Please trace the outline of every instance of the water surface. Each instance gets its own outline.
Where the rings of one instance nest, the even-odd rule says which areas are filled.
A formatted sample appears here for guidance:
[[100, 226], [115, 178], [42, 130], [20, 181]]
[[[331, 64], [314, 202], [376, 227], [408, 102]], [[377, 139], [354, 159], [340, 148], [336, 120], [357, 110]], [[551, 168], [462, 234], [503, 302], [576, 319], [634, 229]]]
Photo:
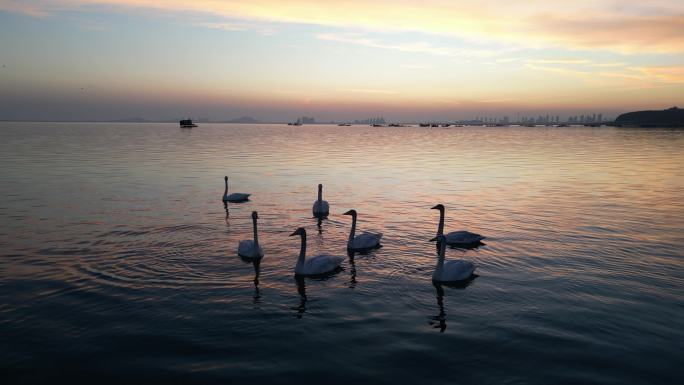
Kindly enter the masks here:
[[[76, 383], [324, 383], [595, 383], [608, 384], [675, 383], [682, 375], [684, 343], [684, 131], [660, 129], [477, 127], [451, 128], [398, 128], [205, 124], [188, 131], [169, 124], [0, 123], [0, 165], [0, 357], [2, 376], [11, 383], [71, 382]], [[479, 277], [466, 287], [435, 287], [430, 280], [436, 261], [434, 245], [427, 241], [436, 232], [438, 212], [429, 208], [438, 203], [446, 204], [446, 230], [467, 229], [487, 236], [486, 245], [475, 250], [448, 249], [447, 258], [468, 258], [476, 264]], [[287, 236], [300, 225], [308, 230], [308, 254], [328, 253], [346, 256], [342, 271], [326, 279], [294, 280], [293, 271], [300, 239]], [[358, 229], [384, 232], [383, 248], [348, 258], [345, 248], [351, 218], [340, 214], [353, 207], [359, 212]], [[251, 211], [259, 210], [260, 241], [266, 253], [255, 283], [255, 267], [235, 256], [238, 242], [251, 237]], [[323, 184], [332, 215], [319, 226], [310, 214], [318, 182]], [[223, 175], [230, 175], [231, 191], [253, 193], [251, 202], [222, 206]]]

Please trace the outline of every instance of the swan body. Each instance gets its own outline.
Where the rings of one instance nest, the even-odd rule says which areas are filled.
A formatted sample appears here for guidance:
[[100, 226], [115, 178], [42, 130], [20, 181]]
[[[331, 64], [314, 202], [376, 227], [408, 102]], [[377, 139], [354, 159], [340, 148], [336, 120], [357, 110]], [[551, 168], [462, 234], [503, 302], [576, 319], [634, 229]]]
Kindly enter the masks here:
[[312, 209], [313, 215], [317, 217], [321, 217], [329, 215], [329, 206], [328, 202], [322, 199], [322, 184], [318, 184], [318, 199], [314, 203]]
[[248, 259], [261, 259], [264, 255], [263, 249], [260, 247], [258, 238], [257, 229], [257, 223], [258, 215], [256, 211], [252, 212], [253, 228], [253, 240], [240, 240], [238, 247], [238, 255], [243, 258]]
[[[463, 230], [448, 233], [444, 237], [447, 244], [451, 246], [468, 246], [475, 245], [485, 239], [485, 237], [479, 234]], [[437, 237], [443, 235], [444, 227], [445, 207], [441, 203], [431, 208], [440, 210], [440, 218], [437, 233]]]
[[365, 250], [375, 248], [380, 246], [380, 242], [383, 235], [382, 233], [364, 232], [358, 235], [355, 235], [357, 218], [357, 214], [356, 210], [350, 210], [344, 213], [344, 215], [352, 215], [352, 225], [347, 245], [348, 250]]
[[222, 200], [224, 201], [222, 202], [243, 202], [248, 200], [251, 194], [241, 193], [233, 193], [229, 195], [228, 194], [228, 177], [226, 176], [224, 177], [225, 183], [225, 188]]
[[240, 240], [238, 247], [238, 256], [248, 259], [261, 259], [264, 255], [263, 249], [257, 244], [255, 244], [253, 240]]
[[295, 268], [295, 273], [299, 275], [320, 275], [332, 272], [339, 268], [343, 259], [342, 257], [323, 254], [306, 259], [304, 264]]
[[478, 234], [462, 230], [458, 231], [451, 232], [445, 235], [445, 239], [447, 244], [452, 245], [470, 245], [478, 243], [482, 241], [485, 237]]
[[454, 282], [460, 282], [465, 281], [471, 278], [475, 270], [475, 266], [472, 262], [462, 259], [452, 260], [445, 262], [445, 252], [447, 243], [444, 234], [432, 239], [439, 242], [440, 248], [438, 255], [438, 261], [432, 277], [433, 281], [445, 283]]
[[233, 193], [229, 195], [224, 195], [223, 200], [227, 202], [241, 202], [246, 201], [250, 198], [248, 197], [252, 194], [238, 193]]
[[306, 250], [306, 232], [304, 228], [299, 228], [290, 236], [301, 235], [301, 250], [294, 270], [296, 275], [301, 276], [314, 276], [328, 274], [334, 272], [339, 269], [341, 264], [344, 259], [343, 257], [324, 254], [315, 256], [310, 258], [305, 258]]
[[380, 241], [383, 235], [382, 233], [373, 233], [365, 232], [358, 235], [356, 235], [351, 243], [348, 243], [348, 248], [354, 250], [360, 250], [374, 248], [380, 246]]

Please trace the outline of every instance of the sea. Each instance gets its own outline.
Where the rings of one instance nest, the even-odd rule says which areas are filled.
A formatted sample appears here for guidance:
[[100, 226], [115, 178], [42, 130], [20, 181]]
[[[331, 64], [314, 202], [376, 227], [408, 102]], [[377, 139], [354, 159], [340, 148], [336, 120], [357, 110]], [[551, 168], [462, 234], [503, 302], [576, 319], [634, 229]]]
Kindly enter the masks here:
[[[4, 384], [676, 384], [684, 378], [684, 129], [591, 127], [393, 127], [202, 123], [194, 129], [180, 129], [177, 123], [57, 123], [1, 122], [0, 131], [0, 373]], [[431, 282], [437, 259], [434, 243], [439, 217], [435, 204], [445, 205], [445, 231], [469, 230], [487, 237], [477, 248], [446, 248], [446, 260], [467, 259], [477, 266], [472, 280], [450, 285]], [[326, 254], [343, 256], [342, 269], [328, 276], [298, 279], [293, 271], [300, 249], [300, 237], [289, 237], [300, 226], [307, 231], [307, 256]], [[343, 213], [352, 208], [358, 211], [357, 231], [383, 232], [382, 247], [361, 253], [347, 253], [346, 245], [352, 219]], [[259, 241], [266, 256], [258, 263], [237, 257], [238, 241], [252, 238], [252, 211], [258, 211]], [[330, 207], [330, 215], [320, 221], [311, 214], [319, 182]], [[228, 192], [251, 193], [249, 202], [223, 204], [224, 176], [229, 176]]]

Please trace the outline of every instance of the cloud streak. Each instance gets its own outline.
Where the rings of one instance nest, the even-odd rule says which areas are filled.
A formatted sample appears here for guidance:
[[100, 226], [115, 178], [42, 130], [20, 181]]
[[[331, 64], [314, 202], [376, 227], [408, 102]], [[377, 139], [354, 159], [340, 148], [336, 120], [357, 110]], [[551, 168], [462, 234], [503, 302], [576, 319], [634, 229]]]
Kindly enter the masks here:
[[[470, 1], [401, 1], [379, 0], [371, 2], [357, 0], [323, 3], [307, 0], [261, 0], [239, 1], [197, 0], [191, 1], [167, 0], [4, 0], [0, 2], [0, 10], [42, 16], [68, 9], [118, 9], [138, 12], [143, 9], [184, 14], [189, 12], [253, 22], [308, 24], [388, 32], [399, 31], [416, 31], [424, 33], [446, 35], [478, 41], [505, 43], [525, 47], [559, 47], [568, 49], [603, 50], [632, 54], [645, 52], [668, 53], [684, 53], [684, 2], [676, 0], [654, 0], [645, 5], [640, 1], [621, 1], [619, 6], [609, 0], [543, 1], [539, 0], [474, 2]], [[426, 49], [435, 50], [440, 47], [422, 48], [416, 46], [415, 50]]]
[[367, 38], [362, 35], [354, 33], [350, 34], [324, 33], [316, 34], [316, 38], [323, 40], [351, 44], [373, 48], [397, 51], [402, 52], [424, 54], [454, 58], [471, 57], [486, 57], [498, 55], [498, 53], [486, 50], [462, 49], [457, 49], [446, 46], [437, 46], [430, 43], [422, 41], [398, 43], [386, 43], [376, 39]]

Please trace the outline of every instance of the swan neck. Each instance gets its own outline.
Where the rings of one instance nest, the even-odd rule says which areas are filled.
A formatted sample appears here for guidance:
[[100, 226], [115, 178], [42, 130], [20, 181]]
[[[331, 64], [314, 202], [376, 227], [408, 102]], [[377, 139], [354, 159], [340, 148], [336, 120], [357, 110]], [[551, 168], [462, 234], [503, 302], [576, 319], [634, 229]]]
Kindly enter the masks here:
[[319, 203], [319, 210], [320, 208], [320, 207], [322, 199], [322, 186], [319, 186], [318, 191], [318, 196], [317, 200]]
[[227, 177], [224, 181], [225, 183], [224, 196], [227, 195], [228, 187], [228, 182]]
[[297, 267], [299, 267], [303, 266], [305, 260], [306, 248], [306, 234], [304, 233], [302, 234], [301, 235], [301, 245], [300, 252], [297, 263]]
[[348, 241], [348, 245], [352, 245], [354, 239], [355, 233], [356, 228], [357, 216], [356, 214], [352, 214], [352, 224]]
[[438, 255], [441, 260], [444, 260], [445, 258], [445, 253], [447, 244], [446, 239], [447, 238], [443, 238], [443, 240], [440, 244], [439, 254]]
[[255, 247], [259, 248], [258, 247], [259, 245], [257, 227], [257, 218], [253, 218], [253, 236]]
[[439, 210], [440, 214], [439, 222], [438, 226], [437, 235], [438, 236], [443, 234], [444, 226], [444, 222], [445, 216], [444, 209], [441, 209]]

